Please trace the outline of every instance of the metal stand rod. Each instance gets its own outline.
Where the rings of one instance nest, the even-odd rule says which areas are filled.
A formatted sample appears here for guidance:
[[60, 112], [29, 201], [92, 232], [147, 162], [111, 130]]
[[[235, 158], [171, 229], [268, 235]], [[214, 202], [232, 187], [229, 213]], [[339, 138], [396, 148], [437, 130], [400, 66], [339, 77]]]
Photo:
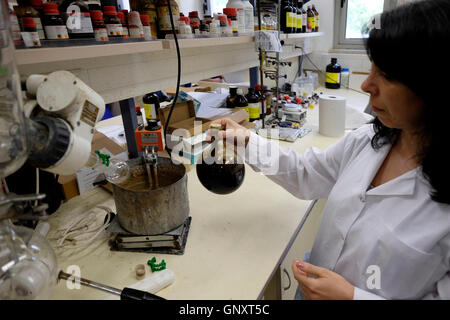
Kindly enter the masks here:
[[79, 283], [85, 286], [97, 289], [120, 296], [122, 292], [122, 290], [121, 290], [89, 280], [71, 275], [66, 273], [62, 271], [60, 271], [58, 275], [58, 279], [68, 280], [70, 281], [75, 280], [79, 281]]
[[135, 130], [137, 126], [137, 118], [135, 109], [134, 98], [131, 98], [119, 101], [125, 133], [127, 143], [127, 147], [130, 160], [131, 159], [139, 157], [139, 156], [135, 134]]

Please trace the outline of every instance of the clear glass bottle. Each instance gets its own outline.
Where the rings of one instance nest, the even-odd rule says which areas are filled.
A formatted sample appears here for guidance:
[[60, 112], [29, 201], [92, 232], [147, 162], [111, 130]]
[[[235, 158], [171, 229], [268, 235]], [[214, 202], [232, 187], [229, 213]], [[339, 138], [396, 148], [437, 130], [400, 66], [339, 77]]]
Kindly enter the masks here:
[[120, 184], [126, 181], [130, 176], [130, 169], [127, 162], [119, 159], [111, 158], [111, 154], [103, 154], [98, 150], [94, 150], [96, 151], [92, 152], [88, 161], [85, 165], [87, 167], [102, 172], [105, 176], [108, 181], [114, 184]]

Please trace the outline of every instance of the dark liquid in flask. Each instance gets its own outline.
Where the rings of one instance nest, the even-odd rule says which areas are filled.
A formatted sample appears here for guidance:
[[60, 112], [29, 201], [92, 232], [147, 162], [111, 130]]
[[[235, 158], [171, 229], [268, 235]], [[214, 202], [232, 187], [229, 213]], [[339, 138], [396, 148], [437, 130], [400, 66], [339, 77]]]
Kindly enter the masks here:
[[237, 190], [241, 185], [244, 179], [245, 173], [245, 164], [210, 164], [202, 163], [196, 165], [196, 170], [198, 178], [204, 187], [210, 191], [217, 194], [222, 194], [222, 195], [231, 193]]

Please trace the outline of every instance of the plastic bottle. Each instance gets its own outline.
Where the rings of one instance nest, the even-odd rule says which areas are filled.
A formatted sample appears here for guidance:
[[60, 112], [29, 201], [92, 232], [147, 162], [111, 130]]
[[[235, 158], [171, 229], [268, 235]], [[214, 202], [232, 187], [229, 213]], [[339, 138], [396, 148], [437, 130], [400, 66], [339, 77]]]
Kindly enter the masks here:
[[104, 21], [108, 32], [108, 36], [111, 38], [123, 38], [123, 28], [120, 20], [117, 15], [116, 8], [113, 6], [105, 6], [104, 9]]
[[52, 40], [59, 39], [69, 39], [68, 31], [65, 24], [63, 19], [61, 16], [56, 3], [44, 3], [43, 6], [44, 13], [43, 22], [45, 31], [47, 38]]
[[349, 88], [349, 86], [350, 70], [347, 68], [343, 68], [341, 74], [341, 86], [345, 88]]
[[325, 84], [326, 88], [334, 89], [338, 89], [340, 88], [341, 78], [341, 66], [337, 63], [337, 59], [336, 58], [332, 58], [330, 63], [326, 68], [326, 75]]
[[[227, 3], [226, 8], [235, 8], [236, 10], [236, 14], [237, 28], [239, 35], [242, 35], [246, 33], [245, 8], [245, 6], [242, 0], [229, 0]], [[228, 18], [230, 18], [228, 14], [224, 11], [224, 13], [226, 13]], [[233, 23], [233, 18], [232, 20], [232, 25]]]
[[148, 15], [140, 15], [141, 20], [143, 28], [144, 38], [146, 40], [152, 40], [152, 33], [150, 23], [150, 19]]
[[212, 38], [216, 38], [221, 36], [220, 22], [218, 20], [214, 19], [213, 19], [210, 25], [210, 32], [209, 36]]
[[242, 0], [242, 1], [244, 8], [245, 34], [250, 35], [254, 34], [254, 8], [252, 4], [247, 0]]
[[260, 101], [259, 97], [255, 94], [255, 92], [253, 88], [249, 88], [248, 91], [247, 95], [245, 96], [248, 102], [249, 116], [251, 122], [258, 120], [260, 117], [260, 109], [261, 109], [260, 105]]
[[232, 35], [234, 36], [238, 36], [239, 34], [239, 28], [237, 18], [237, 9], [235, 8], [224, 8], [223, 11], [227, 16], [227, 20], [228, 18], [231, 22]]
[[34, 20], [39, 37], [40, 40], [46, 39], [39, 12], [35, 9], [33, 7], [30, 0], [17, 0], [18, 6], [19, 7], [15, 7], [15, 12], [18, 19], [19, 24], [22, 28], [23, 30], [23, 26], [22, 19], [25, 17], [30, 17]]
[[156, 4], [157, 13], [158, 19], [158, 38], [165, 39], [167, 35], [173, 34], [170, 19], [169, 9], [168, 5], [168, 1], [170, 1], [175, 31], [175, 33], [179, 33], [178, 23], [180, 15], [179, 6], [175, 0], [158, 0]]
[[145, 95], [144, 94], [143, 101], [145, 113], [145, 116], [147, 120], [159, 120], [159, 114], [160, 104], [158, 96], [154, 93], [150, 93]]
[[69, 38], [93, 38], [95, 37], [90, 15], [89, 9], [88, 5], [84, 2], [80, 0], [64, 0], [59, 6], [59, 10], [62, 16], [65, 20], [69, 35]]
[[194, 37], [200, 37], [200, 31], [199, 27], [200, 27], [198, 22], [196, 21], [194, 21], [192, 25], [192, 29], [193, 31]]
[[315, 7], [315, 5], [312, 5], [312, 11], [314, 12], [315, 16], [315, 20], [314, 24], [315, 28], [315, 32], [319, 32], [319, 14]]
[[125, 38], [129, 38], [129, 31], [128, 27], [127, 16], [124, 11], [126, 11], [127, 14], [128, 12], [128, 10], [121, 10], [121, 11], [117, 13], [118, 17], [120, 20], [122, 24], [123, 32], [123, 37]]
[[90, 10], [92, 23], [93, 25], [94, 33], [96, 41], [109, 41], [108, 34], [105, 23], [104, 24], [103, 16], [102, 12], [99, 10], [92, 10], [91, 12]]
[[311, 8], [311, 6], [308, 6], [307, 14], [308, 18], [307, 25], [307, 32], [310, 33], [315, 31], [315, 15]]
[[41, 45], [35, 22], [34, 21], [33, 17], [23, 17], [22, 20], [22, 37], [24, 41], [26, 47], [40, 47]]
[[217, 14], [217, 17], [220, 23], [221, 36], [225, 37], [227, 34], [228, 20], [226, 15], [222, 13], [220, 14], [221, 13]]
[[[157, 38], [158, 34], [158, 23], [157, 12], [156, 7], [154, 3], [154, 0], [140, 0], [140, 6], [137, 7], [139, 8], [133, 8], [133, 6], [131, 7], [133, 11], [137, 11], [141, 14], [145, 14], [145, 15], [149, 16], [151, 32], [152, 32], [152, 37]], [[135, 6], [137, 5], [132, 4]]]
[[135, 11], [131, 11], [133, 12], [128, 13], [129, 32], [130, 38], [144, 38], [144, 31], [139, 12]]

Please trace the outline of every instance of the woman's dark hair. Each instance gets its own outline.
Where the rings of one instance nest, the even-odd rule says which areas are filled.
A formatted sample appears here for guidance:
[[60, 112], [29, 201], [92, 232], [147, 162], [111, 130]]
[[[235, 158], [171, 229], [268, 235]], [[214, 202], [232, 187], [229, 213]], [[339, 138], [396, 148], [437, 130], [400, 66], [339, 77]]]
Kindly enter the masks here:
[[[422, 173], [432, 187], [431, 196], [433, 200], [441, 203], [450, 204], [450, 162], [446, 156], [446, 147], [450, 145], [449, 123], [450, 117], [450, 103], [445, 92], [450, 89], [450, 54], [446, 47], [450, 41], [450, 0], [423, 0], [402, 6], [382, 14], [377, 26], [376, 20], [373, 28], [365, 42], [366, 50], [370, 59], [384, 74], [387, 80], [402, 83], [415, 93], [425, 104], [421, 120], [421, 126], [416, 129], [421, 142], [417, 156], [422, 166]], [[388, 128], [376, 117], [373, 123], [375, 134], [372, 140], [372, 145], [376, 150], [387, 143], [394, 144], [402, 130], [395, 128]]]

